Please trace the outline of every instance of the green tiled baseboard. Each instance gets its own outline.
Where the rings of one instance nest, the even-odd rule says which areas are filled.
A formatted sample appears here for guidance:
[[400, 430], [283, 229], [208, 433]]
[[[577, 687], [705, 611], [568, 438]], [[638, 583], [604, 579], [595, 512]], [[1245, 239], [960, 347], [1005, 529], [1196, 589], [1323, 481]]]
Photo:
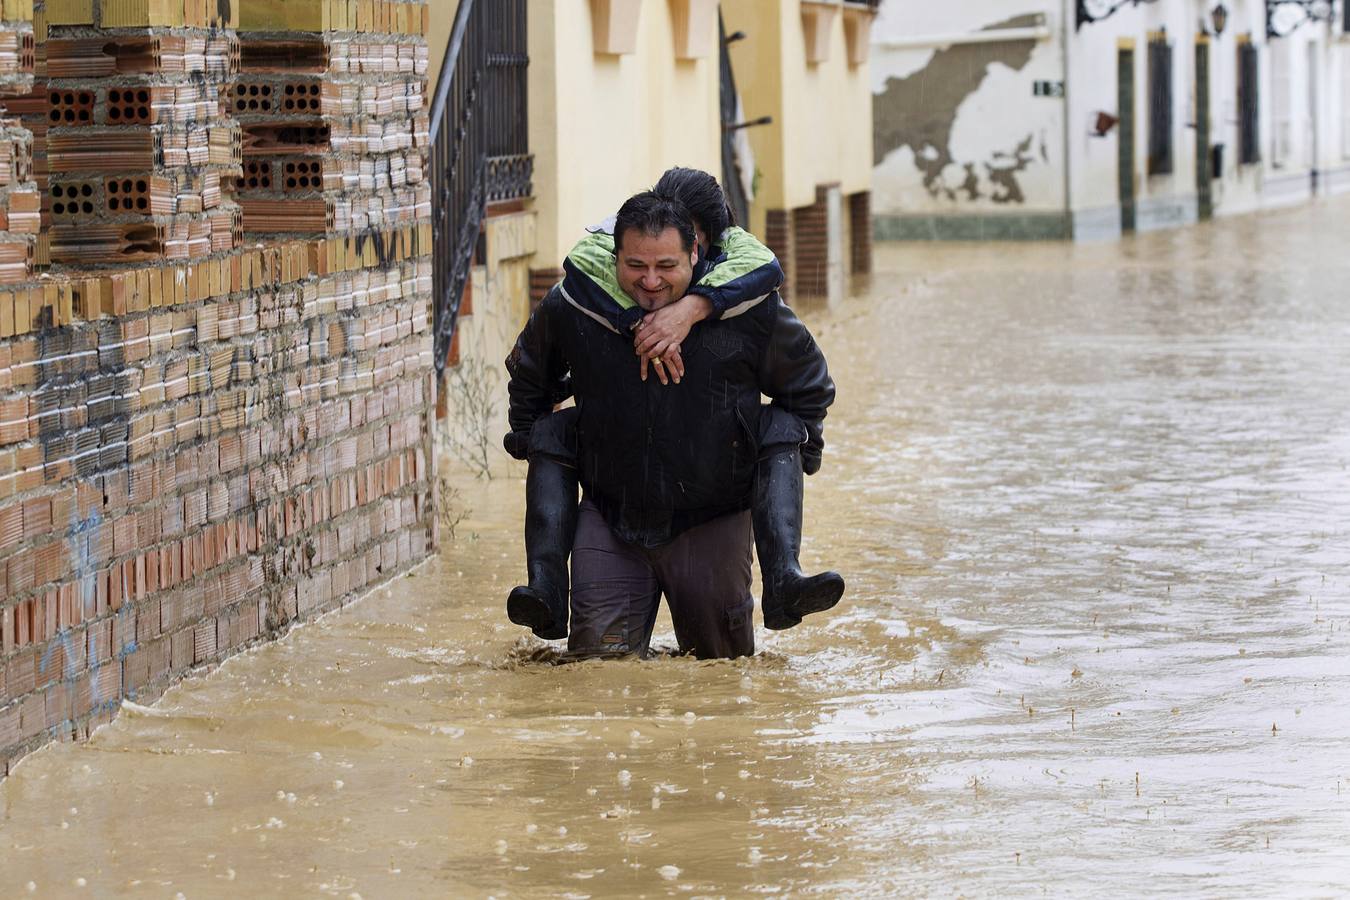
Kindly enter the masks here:
[[1068, 240], [1073, 236], [1069, 216], [1063, 213], [1029, 213], [1024, 214], [970, 215], [907, 215], [883, 214], [874, 216], [874, 239], [880, 241], [1001, 241]]

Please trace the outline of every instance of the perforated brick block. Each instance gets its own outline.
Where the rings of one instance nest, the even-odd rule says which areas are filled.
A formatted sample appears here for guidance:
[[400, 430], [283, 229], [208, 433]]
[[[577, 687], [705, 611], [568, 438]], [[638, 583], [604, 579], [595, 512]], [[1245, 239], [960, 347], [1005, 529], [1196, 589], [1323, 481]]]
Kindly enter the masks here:
[[321, 159], [286, 161], [283, 166], [284, 178], [283, 185], [287, 193], [297, 192], [320, 191], [324, 189], [324, 164]]
[[108, 89], [106, 114], [108, 125], [147, 125], [152, 123], [155, 119], [152, 103], [152, 94], [150, 88], [141, 87], [137, 88]]
[[51, 201], [51, 214], [55, 221], [74, 221], [93, 216], [101, 211], [101, 193], [96, 181], [70, 181], [51, 184], [49, 190]]
[[267, 114], [276, 112], [275, 87], [272, 83], [240, 82], [231, 86], [230, 95], [230, 109], [235, 115]]
[[288, 83], [283, 87], [281, 108], [282, 113], [306, 115], [320, 115], [323, 107], [321, 86], [317, 83], [304, 84]]
[[49, 91], [49, 108], [48, 117], [51, 125], [81, 125], [93, 123], [95, 95], [92, 91], [84, 90]]
[[243, 176], [240, 182], [241, 189], [252, 191], [270, 191], [273, 187], [273, 167], [271, 162], [266, 160], [253, 160], [245, 163], [243, 171]]

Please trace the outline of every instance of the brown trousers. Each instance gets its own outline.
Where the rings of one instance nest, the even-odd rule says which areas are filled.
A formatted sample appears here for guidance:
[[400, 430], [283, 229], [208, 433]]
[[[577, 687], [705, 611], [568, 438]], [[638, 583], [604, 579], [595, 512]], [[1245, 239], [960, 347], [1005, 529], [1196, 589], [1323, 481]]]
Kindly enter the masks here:
[[594, 503], [583, 497], [572, 553], [571, 626], [568, 641], [569, 652], [579, 655], [633, 653], [646, 656], [662, 593], [667, 597], [680, 650], [704, 659], [746, 656], [754, 654], [753, 599], [751, 592], [751, 517], [749, 511], [724, 516], [683, 532], [667, 545], [648, 549], [617, 540]]

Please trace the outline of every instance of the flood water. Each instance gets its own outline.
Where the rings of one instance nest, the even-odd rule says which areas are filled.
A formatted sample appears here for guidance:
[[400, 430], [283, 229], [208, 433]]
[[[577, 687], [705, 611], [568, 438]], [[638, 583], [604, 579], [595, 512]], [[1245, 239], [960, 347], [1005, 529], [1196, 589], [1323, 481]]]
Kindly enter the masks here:
[[[850, 582], [843, 606], [786, 633], [760, 632], [756, 658], [705, 663], [679, 658], [557, 666], [503, 616], [505, 593], [522, 575], [521, 477], [456, 481], [464, 518], [438, 560], [353, 607], [174, 689], [152, 708], [131, 708], [86, 745], [51, 747], [28, 758], [0, 789], [0, 895], [565, 897], [811, 895], [832, 897], [1062, 895], [1326, 896], [1350, 893], [1350, 262], [1344, 246], [1350, 204], [1338, 202], [1103, 245], [879, 246], [872, 283], [838, 308], [805, 313], [831, 360], [841, 397], [828, 422], [825, 468], [808, 482], [808, 567], [835, 566]], [[665, 615], [655, 643], [674, 643]]]

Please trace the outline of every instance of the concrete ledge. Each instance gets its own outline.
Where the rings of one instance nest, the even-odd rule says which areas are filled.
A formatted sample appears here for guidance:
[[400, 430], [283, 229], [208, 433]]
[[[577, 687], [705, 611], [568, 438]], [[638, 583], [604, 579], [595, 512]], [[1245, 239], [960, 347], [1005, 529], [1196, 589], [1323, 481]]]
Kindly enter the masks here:
[[1096, 241], [1117, 240], [1122, 236], [1121, 219], [1121, 211], [1118, 205], [1072, 211], [1073, 236], [1076, 241]]
[[1154, 198], [1140, 199], [1136, 206], [1136, 231], [1141, 232], [1161, 230], [1195, 224], [1198, 219], [1198, 198], [1193, 194], [1185, 195], [1170, 195]]
[[1321, 192], [1329, 194], [1337, 194], [1350, 191], [1350, 165], [1335, 167], [1320, 171]]
[[1062, 211], [1013, 214], [956, 214], [952, 215], [882, 214], [873, 217], [873, 239], [881, 241], [1001, 241], [1068, 240], [1072, 235], [1070, 217]]
[[1281, 207], [1306, 202], [1312, 198], [1312, 180], [1311, 171], [1304, 168], [1290, 171], [1266, 171], [1261, 186], [1261, 194], [1263, 207]]

